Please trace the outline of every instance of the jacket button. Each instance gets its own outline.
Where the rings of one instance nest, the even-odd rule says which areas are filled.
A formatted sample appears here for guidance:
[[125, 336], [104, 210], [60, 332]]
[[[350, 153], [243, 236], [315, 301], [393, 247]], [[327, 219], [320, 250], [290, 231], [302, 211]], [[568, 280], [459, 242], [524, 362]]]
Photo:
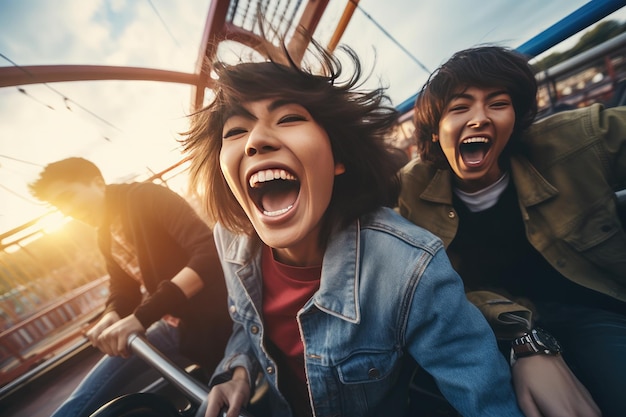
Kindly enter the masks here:
[[229, 308], [230, 313], [234, 314], [236, 311], [236, 307], [235, 305], [231, 305]]
[[274, 373], [274, 368], [272, 366], [268, 366], [266, 369], [266, 372], [271, 375]]
[[456, 212], [455, 214], [454, 210], [450, 210], [448, 213], [448, 217], [451, 219], [454, 219], [456, 216]]
[[368, 377], [371, 379], [378, 379], [380, 376], [380, 371], [376, 368], [372, 368], [368, 370]]
[[258, 326], [254, 325], [252, 325], [250, 329], [251, 333], [254, 334], [258, 334], [259, 330]]

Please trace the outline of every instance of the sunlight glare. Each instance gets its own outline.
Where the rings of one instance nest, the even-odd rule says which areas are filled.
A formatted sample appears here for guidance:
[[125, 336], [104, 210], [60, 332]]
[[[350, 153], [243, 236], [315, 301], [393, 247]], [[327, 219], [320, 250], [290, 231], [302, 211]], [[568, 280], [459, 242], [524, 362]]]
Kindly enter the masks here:
[[48, 234], [56, 232], [60, 230], [67, 223], [72, 220], [72, 218], [64, 215], [59, 211], [55, 211], [40, 219], [37, 223], [37, 225], [44, 233]]

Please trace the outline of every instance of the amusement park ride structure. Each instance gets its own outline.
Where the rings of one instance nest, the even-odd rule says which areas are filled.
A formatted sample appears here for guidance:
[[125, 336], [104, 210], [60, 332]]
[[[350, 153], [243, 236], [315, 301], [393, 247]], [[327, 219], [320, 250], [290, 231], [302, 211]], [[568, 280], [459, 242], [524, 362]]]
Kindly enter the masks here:
[[[310, 41], [309, 34], [314, 33], [328, 6], [329, 0], [298, 1], [295, 8], [290, 0], [272, 2], [272, 11], [262, 9], [261, 5], [270, 3], [253, 0], [211, 0], [194, 71], [189, 73], [149, 68], [95, 65], [41, 65], [0, 67], [0, 88], [55, 82], [108, 80], [136, 80], [186, 84], [192, 86], [190, 105], [191, 111], [201, 108], [212, 85], [211, 75], [206, 64], [215, 58], [220, 44], [225, 41], [237, 42], [262, 53], [278, 48], [262, 40], [254, 23], [261, 13], [268, 25], [276, 30], [276, 35], [288, 38], [287, 49], [296, 62], [303, 58]], [[84, 359], [84, 353], [88, 348], [82, 336], [83, 326], [99, 313], [106, 294], [106, 276], [98, 276], [87, 284], [66, 294], [56, 302], [0, 332], [0, 410], [4, 400], [14, 405], [16, 401], [27, 402], [24, 395], [32, 398], [28, 386], [34, 386], [34, 381], [56, 367], [64, 366], [75, 358]], [[516, 48], [530, 57], [536, 56], [625, 6], [626, 1], [606, 0], [595, 0], [589, 2]], [[41, 232], [34, 220], [0, 235], [0, 247], [6, 256], [6, 249], [16, 245], [27, 252], [24, 242]], [[337, 22], [331, 39], [326, 46], [331, 51], [335, 49], [348, 25], [354, 12], [359, 6], [359, 0], [349, 0]], [[186, 169], [185, 160], [153, 175], [147, 180], [166, 183]], [[416, 96], [413, 95], [396, 107], [402, 115], [400, 122], [407, 120]], [[626, 51], [626, 38], [621, 37], [621, 44], [610, 46], [615, 50]], [[547, 71], [541, 76], [547, 77], [554, 74]], [[16, 415], [25, 410], [17, 408]], [[619, 197], [626, 201], [626, 194]]]

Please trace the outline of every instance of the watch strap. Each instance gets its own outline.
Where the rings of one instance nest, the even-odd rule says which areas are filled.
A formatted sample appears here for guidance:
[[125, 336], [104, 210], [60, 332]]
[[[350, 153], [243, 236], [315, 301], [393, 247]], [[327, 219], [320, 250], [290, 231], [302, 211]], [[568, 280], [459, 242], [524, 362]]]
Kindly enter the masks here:
[[527, 334], [522, 337], [514, 340], [518, 343], [512, 343], [512, 348], [513, 352], [516, 357], [521, 357], [533, 355], [539, 352], [539, 350], [528, 334]]
[[[535, 332], [531, 330], [531, 332], [527, 333], [522, 336], [517, 338], [512, 341], [511, 346], [513, 355], [517, 358], [529, 356], [537, 354], [556, 355], [560, 353], [560, 346], [556, 340], [549, 336], [554, 342], [549, 345], [544, 345], [545, 341], [541, 342], [535, 340]], [[544, 331], [539, 329], [544, 336], [548, 336]], [[554, 350], [548, 347], [548, 346], [554, 345]]]

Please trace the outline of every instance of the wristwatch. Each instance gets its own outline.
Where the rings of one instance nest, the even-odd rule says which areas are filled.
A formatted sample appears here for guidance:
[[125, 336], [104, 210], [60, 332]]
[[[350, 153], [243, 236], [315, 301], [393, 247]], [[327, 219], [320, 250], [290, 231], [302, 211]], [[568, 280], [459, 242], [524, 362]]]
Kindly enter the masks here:
[[558, 341], [551, 335], [542, 329], [540, 328], [535, 328], [522, 336], [517, 338], [512, 341], [512, 352], [515, 358], [519, 358], [539, 354], [556, 355], [561, 353], [562, 349]]

